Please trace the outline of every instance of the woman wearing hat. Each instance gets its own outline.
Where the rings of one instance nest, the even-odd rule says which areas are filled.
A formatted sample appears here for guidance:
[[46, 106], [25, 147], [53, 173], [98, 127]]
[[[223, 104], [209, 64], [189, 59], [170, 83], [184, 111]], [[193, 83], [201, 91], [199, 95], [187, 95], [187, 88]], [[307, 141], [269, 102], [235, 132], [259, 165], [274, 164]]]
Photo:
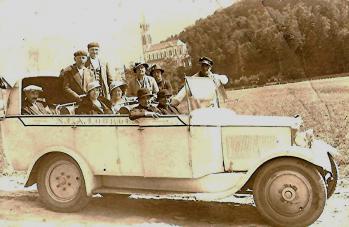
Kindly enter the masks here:
[[146, 72], [149, 67], [148, 63], [140, 62], [134, 64], [133, 70], [135, 74], [135, 79], [131, 80], [129, 84], [127, 94], [128, 92], [128, 96], [137, 96], [137, 91], [142, 88], [148, 89], [153, 95], [157, 94], [159, 90], [158, 86], [154, 78], [150, 76], [146, 75]]
[[100, 89], [101, 87], [97, 80], [92, 82], [87, 85], [87, 93], [86, 97], [83, 98], [82, 101], [76, 111], [77, 114], [111, 114], [113, 113], [110, 107], [111, 107], [110, 101], [100, 95]]
[[126, 105], [127, 99], [126, 95], [125, 94], [125, 90], [124, 88], [128, 85], [123, 81], [113, 81], [110, 86], [110, 90], [111, 98], [110, 103], [111, 101], [111, 108], [112, 112], [116, 114], [119, 113], [120, 108]]

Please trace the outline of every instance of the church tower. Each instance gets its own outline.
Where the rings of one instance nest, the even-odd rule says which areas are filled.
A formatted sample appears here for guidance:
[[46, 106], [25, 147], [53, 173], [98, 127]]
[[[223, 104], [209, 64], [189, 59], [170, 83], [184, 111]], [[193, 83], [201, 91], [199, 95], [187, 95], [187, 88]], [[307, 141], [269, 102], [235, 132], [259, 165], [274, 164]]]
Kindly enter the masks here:
[[151, 45], [152, 44], [152, 40], [150, 34], [149, 28], [149, 24], [146, 23], [144, 15], [142, 17], [142, 21], [140, 25], [141, 37], [142, 41], [143, 55], [144, 55], [147, 50]]

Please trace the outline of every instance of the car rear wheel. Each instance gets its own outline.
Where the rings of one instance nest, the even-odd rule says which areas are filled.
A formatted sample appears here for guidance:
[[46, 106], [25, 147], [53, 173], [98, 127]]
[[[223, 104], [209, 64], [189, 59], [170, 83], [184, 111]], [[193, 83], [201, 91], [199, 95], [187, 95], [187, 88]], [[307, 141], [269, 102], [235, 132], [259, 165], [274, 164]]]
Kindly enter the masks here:
[[86, 191], [84, 179], [80, 168], [76, 162], [68, 156], [63, 155], [59, 155], [45, 160], [38, 173], [38, 191], [41, 199], [48, 208], [60, 212], [72, 212], [77, 211], [86, 206], [89, 200]]
[[257, 175], [254, 184], [253, 193], [256, 206], [261, 215], [274, 226], [307, 226], [316, 221], [323, 211], [326, 201], [326, 187], [322, 177], [315, 167], [301, 160], [290, 158], [276, 159], [264, 165]]

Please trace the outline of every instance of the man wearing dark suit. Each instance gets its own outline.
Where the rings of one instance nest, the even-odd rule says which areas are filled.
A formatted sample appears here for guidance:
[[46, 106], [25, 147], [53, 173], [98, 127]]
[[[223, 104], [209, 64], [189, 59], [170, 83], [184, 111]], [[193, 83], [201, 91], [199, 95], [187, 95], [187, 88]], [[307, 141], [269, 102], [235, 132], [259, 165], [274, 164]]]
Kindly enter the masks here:
[[113, 80], [113, 78], [110, 72], [108, 63], [102, 60], [98, 57], [99, 53], [99, 49], [100, 47], [98, 43], [97, 42], [93, 42], [88, 44], [88, 48], [89, 56], [85, 65], [88, 68], [94, 73], [95, 79], [96, 80], [98, 81], [101, 86], [101, 96], [106, 97], [104, 98], [110, 99], [110, 85]]
[[161, 113], [159, 109], [156, 107], [152, 106], [150, 102], [150, 98], [153, 96], [150, 91], [146, 88], [140, 88], [137, 92], [137, 96], [139, 104], [139, 105], [131, 110], [129, 114], [129, 118], [132, 120], [135, 120], [144, 117], [150, 116], [154, 118], [158, 118], [159, 117]]
[[74, 53], [75, 64], [67, 67], [64, 71], [62, 76], [63, 78], [63, 90], [65, 95], [72, 101], [80, 102], [85, 95], [86, 97], [87, 90], [87, 86], [90, 82], [95, 81], [94, 73], [89, 69], [85, 67], [87, 59], [87, 52], [80, 50]]
[[157, 100], [159, 103], [157, 107], [163, 115], [179, 115], [180, 113], [180, 112], [177, 108], [177, 107], [171, 105], [170, 102], [170, 98], [172, 95], [168, 90], [164, 89], [162, 90], [160, 90], [157, 95]]
[[171, 85], [170, 81], [164, 79], [162, 75], [164, 73], [164, 69], [162, 69], [159, 65], [155, 64], [151, 67], [150, 72], [150, 74], [155, 80], [158, 86], [159, 90], [161, 90], [165, 89], [172, 95], [173, 90]]
[[34, 85], [29, 85], [23, 89], [23, 92], [25, 92], [25, 98], [22, 107], [22, 114], [25, 115], [48, 115], [52, 114], [52, 113], [49, 108], [44, 102], [43, 100], [39, 98], [39, 93], [43, 91], [41, 87]]

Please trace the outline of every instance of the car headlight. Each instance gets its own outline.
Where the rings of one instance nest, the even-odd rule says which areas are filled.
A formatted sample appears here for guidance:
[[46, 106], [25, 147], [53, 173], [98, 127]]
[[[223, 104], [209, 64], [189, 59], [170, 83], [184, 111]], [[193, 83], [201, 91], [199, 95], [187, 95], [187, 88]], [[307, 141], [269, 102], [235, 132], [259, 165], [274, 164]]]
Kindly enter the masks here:
[[294, 140], [295, 144], [301, 147], [307, 148], [311, 148], [314, 140], [314, 134], [313, 129], [309, 129], [309, 130], [302, 132], [297, 131]]

